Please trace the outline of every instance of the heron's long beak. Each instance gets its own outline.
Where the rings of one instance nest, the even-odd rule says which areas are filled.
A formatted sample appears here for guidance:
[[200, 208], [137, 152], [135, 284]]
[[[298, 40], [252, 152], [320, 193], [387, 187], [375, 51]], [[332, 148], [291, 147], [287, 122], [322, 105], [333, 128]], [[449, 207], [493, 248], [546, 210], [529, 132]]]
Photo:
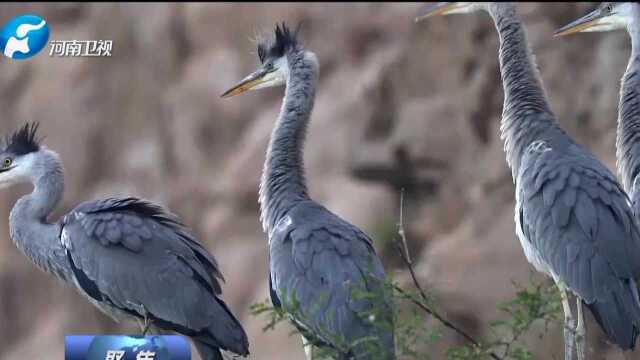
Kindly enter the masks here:
[[222, 94], [221, 97], [224, 98], [235, 96], [255, 88], [260, 85], [265, 83], [269, 81], [267, 76], [271, 72], [261, 69], [246, 77], [233, 87]]
[[597, 25], [603, 25], [603, 21], [602, 21], [605, 17], [601, 15], [601, 12], [598, 8], [590, 13], [574, 21], [555, 31], [553, 35], [555, 37], [562, 36], [584, 31]]
[[454, 2], [436, 2], [438, 3], [433, 3], [425, 6], [419, 11], [418, 15], [415, 19], [415, 22], [418, 22], [429, 17], [440, 15], [446, 15], [450, 11], [455, 9], [459, 6]]

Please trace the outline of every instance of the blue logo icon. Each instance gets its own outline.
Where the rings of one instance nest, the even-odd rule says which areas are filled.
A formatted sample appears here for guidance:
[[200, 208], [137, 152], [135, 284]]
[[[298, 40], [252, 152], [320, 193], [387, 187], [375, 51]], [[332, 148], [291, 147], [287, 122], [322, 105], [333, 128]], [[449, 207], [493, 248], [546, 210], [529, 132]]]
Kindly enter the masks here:
[[76, 335], [72, 336], [65, 336], [65, 360], [191, 360], [191, 349], [189, 344], [184, 337], [175, 335], [131, 336], [103, 336]]
[[0, 49], [6, 57], [13, 59], [26, 59], [35, 55], [44, 48], [47, 43], [49, 36], [49, 27], [45, 20], [39, 16], [30, 14], [26, 14], [11, 19], [4, 27], [0, 33]]

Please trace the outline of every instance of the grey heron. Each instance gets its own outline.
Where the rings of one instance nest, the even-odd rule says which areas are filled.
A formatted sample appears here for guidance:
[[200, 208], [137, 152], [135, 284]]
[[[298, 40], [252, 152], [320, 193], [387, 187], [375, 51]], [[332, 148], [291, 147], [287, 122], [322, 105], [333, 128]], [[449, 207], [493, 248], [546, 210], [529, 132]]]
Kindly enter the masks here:
[[221, 348], [244, 356], [248, 354], [248, 341], [244, 329], [221, 298], [220, 282], [223, 278], [215, 259], [176, 217], [155, 204], [136, 198], [112, 198], [82, 203], [58, 221], [50, 221], [49, 216], [63, 196], [64, 186], [63, 168], [58, 155], [40, 143], [37, 134], [38, 124], [27, 124], [7, 138], [6, 144], [0, 151], [0, 188], [19, 183], [32, 183], [33, 192], [18, 199], [10, 214], [10, 236], [16, 246], [41, 269], [72, 285], [94, 305], [115, 320], [132, 319], [145, 324], [144, 334], [151, 324], [158, 328], [177, 332], [190, 337], [204, 360], [222, 360]]
[[[285, 85], [283, 104], [269, 143], [259, 189], [261, 221], [269, 240], [270, 294], [272, 303], [288, 312], [293, 323], [302, 332], [306, 357], [312, 357], [312, 346], [330, 347], [339, 353], [340, 358], [372, 359], [377, 358], [394, 359], [394, 336], [392, 327], [379, 325], [393, 323], [390, 292], [384, 290], [385, 271], [369, 237], [363, 232], [310, 198], [306, 185], [303, 162], [303, 145], [314, 102], [319, 66], [315, 54], [305, 49], [297, 37], [298, 31], [293, 32], [284, 24], [276, 26], [274, 38], [258, 42], [259, 68], [221, 96], [227, 98], [250, 90]], [[358, 291], [375, 292], [383, 299], [378, 304], [369, 298], [356, 296]], [[375, 306], [383, 320], [372, 317]], [[377, 350], [372, 353], [372, 345]]]
[[[623, 349], [633, 349], [640, 326], [640, 306], [635, 278], [640, 275], [640, 230], [633, 214], [628, 197], [612, 173], [585, 148], [573, 141], [559, 125], [548, 103], [539, 73], [528, 44], [524, 27], [512, 3], [435, 3], [424, 8], [418, 18], [484, 10], [492, 17], [500, 38], [499, 60], [504, 94], [504, 103], [500, 131], [516, 190], [515, 220], [516, 232], [528, 261], [539, 271], [553, 278], [561, 294], [565, 320], [565, 359], [572, 359], [575, 345], [579, 359], [584, 359], [586, 330], [583, 317], [583, 304], [589, 308], [609, 339]], [[575, 325], [567, 291], [577, 296], [577, 325], [574, 330]]]
[[631, 2], [621, 3], [605, 2], [588, 14], [557, 30], [554, 36], [561, 36], [581, 32], [601, 32], [621, 29], [627, 31], [631, 39], [632, 48], [627, 68], [621, 80], [621, 86], [617, 127], [616, 154], [618, 168], [624, 188], [630, 196], [636, 216], [640, 215], [640, 191], [638, 191], [638, 184], [640, 168], [640, 41], [640, 4]]

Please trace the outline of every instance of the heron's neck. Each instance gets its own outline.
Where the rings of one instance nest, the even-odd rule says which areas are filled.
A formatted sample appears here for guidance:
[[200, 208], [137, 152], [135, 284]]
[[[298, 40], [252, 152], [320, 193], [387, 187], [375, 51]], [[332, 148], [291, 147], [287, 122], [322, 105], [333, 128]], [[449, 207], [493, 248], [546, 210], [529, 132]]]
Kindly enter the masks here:
[[294, 205], [300, 201], [309, 199], [304, 175], [303, 156], [303, 149], [306, 132], [314, 102], [318, 70], [317, 61], [314, 54], [301, 50], [289, 52], [287, 56], [289, 72], [282, 107], [275, 127], [271, 135], [261, 181], [260, 190], [261, 220], [265, 231], [270, 231], [281, 217]]
[[632, 49], [632, 55], [640, 55], [640, 5], [633, 8], [634, 14], [633, 13], [634, 20], [629, 23], [627, 30], [629, 34], [631, 39]]
[[59, 223], [48, 223], [48, 217], [62, 197], [64, 189], [63, 171], [56, 154], [44, 149], [41, 153], [33, 153], [34, 171], [31, 178], [34, 188], [31, 194], [26, 195], [19, 199], [10, 214], [10, 231], [12, 240], [21, 251], [43, 270], [65, 280], [69, 279], [70, 273], [59, 238], [60, 230]]
[[631, 53], [626, 71], [622, 78], [620, 99], [619, 100], [616, 148], [617, 167], [622, 180], [623, 186], [632, 199], [636, 198], [634, 182], [635, 184], [635, 178], [640, 171], [640, 25], [636, 22], [632, 22], [628, 27], [628, 31], [631, 39], [632, 47]]
[[500, 38], [499, 59], [504, 95], [504, 101], [500, 131], [505, 144], [505, 150], [507, 154], [507, 161], [512, 170], [514, 180], [519, 167], [520, 160], [526, 148], [530, 143], [543, 137], [550, 129], [559, 131], [547, 101], [540, 76], [531, 51], [528, 44], [525, 30], [523, 24], [517, 16], [514, 5], [509, 3], [490, 3], [488, 10], [493, 19]]

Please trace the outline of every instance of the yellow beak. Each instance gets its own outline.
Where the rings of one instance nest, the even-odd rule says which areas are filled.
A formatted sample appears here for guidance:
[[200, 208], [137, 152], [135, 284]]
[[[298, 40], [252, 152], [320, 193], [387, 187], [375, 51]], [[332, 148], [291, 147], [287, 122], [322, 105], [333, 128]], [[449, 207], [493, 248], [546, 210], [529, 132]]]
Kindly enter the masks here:
[[555, 31], [553, 35], [554, 37], [563, 36], [583, 31], [597, 25], [603, 24], [599, 21], [602, 19], [598, 10], [596, 10], [588, 14], [583, 17], [578, 19]]
[[252, 89], [266, 81], [265, 77], [269, 72], [262, 70], [258, 70], [248, 76], [242, 80], [237, 84], [230, 89], [225, 92], [221, 95], [222, 98], [226, 98], [238, 95]]
[[420, 10], [418, 15], [415, 19], [416, 22], [418, 22], [429, 17], [446, 14], [447, 12], [456, 8], [457, 7], [455, 3], [447, 2], [438, 2], [427, 5]]

